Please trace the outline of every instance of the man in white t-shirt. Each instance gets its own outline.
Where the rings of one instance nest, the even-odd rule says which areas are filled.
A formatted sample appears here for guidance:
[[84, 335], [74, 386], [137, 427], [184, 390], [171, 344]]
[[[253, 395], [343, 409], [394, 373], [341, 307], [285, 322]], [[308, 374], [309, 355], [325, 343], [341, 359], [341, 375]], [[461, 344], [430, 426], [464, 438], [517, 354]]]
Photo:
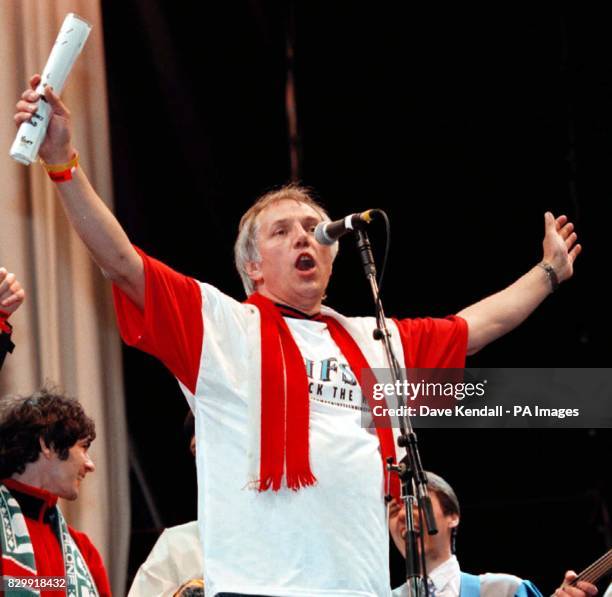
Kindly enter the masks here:
[[[530, 582], [509, 574], [497, 573], [488, 573], [477, 576], [461, 571], [455, 552], [456, 535], [460, 522], [460, 508], [458, 499], [452, 487], [442, 477], [428, 471], [428, 484], [434, 516], [438, 533], [434, 535], [425, 534], [423, 538], [426, 564], [429, 577], [430, 597], [543, 597], [538, 589]], [[404, 505], [394, 501], [389, 507], [389, 528], [394, 542], [401, 554], [405, 557], [406, 516]], [[579, 582], [577, 587], [561, 586], [554, 594], [558, 597], [584, 597], [596, 595], [597, 589], [591, 583]], [[403, 584], [393, 591], [393, 597], [408, 597], [407, 585]], [[569, 583], [576, 577], [575, 573], [568, 571], [563, 582]], [[415, 529], [420, 530], [417, 512], [415, 510]]]
[[[124, 341], [156, 356], [173, 372], [196, 414], [199, 515], [205, 560], [206, 593], [233, 593], [312, 597], [389, 595], [384, 459], [396, 457], [392, 430], [376, 419], [376, 430], [361, 425], [370, 397], [361, 394], [361, 374], [366, 369], [387, 367], [382, 344], [373, 340], [374, 318], [348, 318], [322, 305], [336, 250], [314, 242], [313, 228], [328, 216], [303, 188], [289, 186], [263, 196], [243, 217], [236, 246], [236, 263], [250, 299], [240, 304], [213, 287], [180, 274], [133, 247], [126, 234], [88, 182], [73, 148], [69, 112], [49, 87], [44, 95], [52, 110], [47, 136], [39, 151], [70, 220], [105, 275], [113, 282], [119, 327]], [[580, 246], [567, 218], [546, 213], [543, 260], [506, 289], [448, 318], [388, 321], [398, 362], [407, 367], [463, 367], [465, 358], [520, 324], [560, 282], [571, 277]], [[40, 97], [33, 91], [41, 77], [35, 75], [17, 105], [16, 124], [29, 121]], [[390, 492], [397, 496], [398, 486], [394, 478]]]

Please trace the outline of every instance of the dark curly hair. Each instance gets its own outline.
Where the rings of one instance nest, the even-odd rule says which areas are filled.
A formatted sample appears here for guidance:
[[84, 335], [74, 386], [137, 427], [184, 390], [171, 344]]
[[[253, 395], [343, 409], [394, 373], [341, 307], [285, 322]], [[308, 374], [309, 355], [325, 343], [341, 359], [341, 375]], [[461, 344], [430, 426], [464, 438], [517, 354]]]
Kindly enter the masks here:
[[27, 397], [10, 395], [0, 398], [0, 479], [23, 473], [27, 465], [38, 460], [41, 450], [39, 438], [42, 438], [47, 446], [55, 451], [62, 461], [68, 458], [69, 449], [79, 441], [86, 440], [88, 447], [96, 436], [94, 421], [85, 414], [81, 405], [76, 399], [66, 397], [55, 388], [45, 386], [39, 391]]

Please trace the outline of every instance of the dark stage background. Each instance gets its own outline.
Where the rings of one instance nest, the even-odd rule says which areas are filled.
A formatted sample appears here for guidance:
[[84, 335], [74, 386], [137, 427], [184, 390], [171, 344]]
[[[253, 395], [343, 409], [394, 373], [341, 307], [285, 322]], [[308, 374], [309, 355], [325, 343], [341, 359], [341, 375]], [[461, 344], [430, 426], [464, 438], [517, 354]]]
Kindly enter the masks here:
[[[583, 8], [478, 9], [417, 8], [411, 3], [295, 2], [163, 2], [159, 0], [103, 1], [111, 122], [116, 211], [133, 242], [180, 271], [212, 283], [235, 297], [243, 293], [232, 263], [232, 248], [239, 217], [259, 194], [290, 179], [289, 142], [285, 98], [287, 32], [292, 30], [295, 50], [294, 70], [301, 153], [301, 181], [314, 187], [334, 218], [370, 207], [384, 207], [392, 221], [393, 243], [384, 296], [387, 313], [404, 316], [447, 315], [510, 283], [540, 260], [544, 210], [568, 214], [576, 223], [583, 248], [574, 277], [523, 325], [468, 361], [472, 367], [602, 367], [610, 365], [609, 266], [612, 135], [612, 43], [606, 19]], [[601, 554], [612, 541], [608, 509], [611, 502], [611, 430], [422, 431], [419, 437], [425, 466], [442, 474], [456, 487], [464, 510], [458, 554], [466, 571], [506, 571], [534, 580], [544, 593], [552, 591], [568, 567], [582, 568]], [[124, 353], [128, 419], [135, 462], [140, 465], [164, 527], [196, 518], [196, 475], [180, 430], [187, 406], [174, 380], [154, 359], [127, 348]], [[371, 314], [371, 302], [354, 248], [346, 241], [336, 262], [328, 303], [348, 314]], [[143, 561], [159, 532], [136, 477], [132, 475], [133, 528], [130, 573]], [[373, 228], [374, 247], [383, 248], [384, 234]], [[395, 559], [395, 581], [402, 571]]]

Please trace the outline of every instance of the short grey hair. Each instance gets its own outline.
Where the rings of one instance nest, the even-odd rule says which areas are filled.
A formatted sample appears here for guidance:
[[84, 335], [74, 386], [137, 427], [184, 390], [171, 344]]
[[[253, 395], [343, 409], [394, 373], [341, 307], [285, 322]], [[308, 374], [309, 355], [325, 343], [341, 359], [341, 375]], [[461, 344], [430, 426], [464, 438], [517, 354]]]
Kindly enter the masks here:
[[[323, 221], [331, 221], [324, 207], [312, 197], [312, 191], [306, 187], [295, 184], [289, 184], [269, 192], [258, 198], [255, 202], [243, 216], [240, 221], [237, 238], [234, 247], [234, 255], [235, 265], [240, 277], [247, 296], [255, 292], [255, 285], [247, 273], [246, 264], [250, 262], [260, 262], [261, 258], [257, 246], [257, 236], [258, 232], [257, 217], [268, 206], [283, 200], [293, 200], [310, 206], [320, 215]], [[332, 255], [334, 259], [338, 250], [338, 242], [332, 246]]]

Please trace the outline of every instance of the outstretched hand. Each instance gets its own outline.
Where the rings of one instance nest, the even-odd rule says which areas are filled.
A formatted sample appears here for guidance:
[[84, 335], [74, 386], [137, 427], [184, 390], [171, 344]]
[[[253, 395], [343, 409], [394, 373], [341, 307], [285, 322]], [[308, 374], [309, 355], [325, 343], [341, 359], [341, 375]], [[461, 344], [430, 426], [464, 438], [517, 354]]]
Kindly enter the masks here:
[[14, 312], [22, 303], [25, 297], [25, 292], [16, 278], [15, 274], [7, 272], [5, 268], [1, 267], [0, 270], [0, 311], [10, 314]]
[[[46, 162], [52, 164], [67, 163], [74, 155], [74, 150], [71, 143], [72, 135], [70, 112], [54, 92], [51, 87], [47, 86], [44, 91], [43, 101], [47, 101], [52, 111], [46, 135], [39, 150], [40, 157]], [[35, 91], [41, 80], [40, 74], [34, 74], [30, 80], [30, 87], [24, 91], [16, 105], [17, 111], [14, 116], [15, 123], [18, 127], [24, 122], [29, 121], [38, 109], [38, 104], [42, 97]]]
[[569, 279], [573, 274], [573, 265], [575, 260], [582, 250], [581, 244], [576, 244], [577, 239], [577, 235], [574, 231], [574, 227], [573, 223], [569, 222], [567, 216], [563, 215], [555, 218], [551, 212], [545, 212], [545, 236], [543, 242], [543, 260], [553, 267], [557, 275], [559, 282]]

